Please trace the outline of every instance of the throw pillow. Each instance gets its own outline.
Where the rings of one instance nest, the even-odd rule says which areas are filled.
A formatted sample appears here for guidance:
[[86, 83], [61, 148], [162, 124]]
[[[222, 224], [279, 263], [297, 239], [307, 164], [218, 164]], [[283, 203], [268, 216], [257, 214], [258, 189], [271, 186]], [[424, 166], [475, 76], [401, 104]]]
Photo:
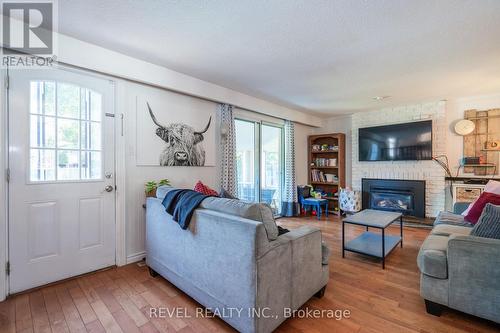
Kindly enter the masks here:
[[488, 192], [483, 192], [477, 200], [474, 205], [469, 212], [465, 217], [465, 220], [471, 223], [476, 224], [483, 210], [487, 203], [491, 203], [495, 205], [500, 205], [500, 195]]
[[218, 193], [214, 190], [204, 184], [200, 181], [198, 181], [195, 186], [194, 189], [194, 191], [201, 193], [205, 195], [216, 196], [218, 196]]
[[221, 198], [233, 199], [237, 199], [239, 198], [235, 197], [228, 192], [225, 188], [221, 187], [219, 194], [220, 199]]
[[500, 239], [500, 207], [489, 203], [485, 206], [477, 224], [473, 228], [470, 235], [475, 236], [489, 238]]
[[[484, 192], [488, 192], [500, 195], [500, 182], [498, 181], [493, 180], [489, 180], [484, 189]], [[477, 199], [473, 201], [468, 207], [461, 215], [466, 216], [474, 205], [477, 200]]]
[[490, 180], [486, 185], [484, 191], [487, 192], [494, 193], [498, 195], [500, 195], [500, 181]]

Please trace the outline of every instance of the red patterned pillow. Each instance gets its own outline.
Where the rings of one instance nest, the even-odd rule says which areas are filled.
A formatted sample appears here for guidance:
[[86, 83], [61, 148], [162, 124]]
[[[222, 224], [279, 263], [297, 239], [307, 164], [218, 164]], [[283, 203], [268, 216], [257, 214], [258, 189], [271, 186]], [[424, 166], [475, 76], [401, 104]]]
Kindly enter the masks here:
[[201, 193], [205, 195], [218, 196], [218, 194], [216, 191], [205, 185], [200, 181], [198, 181], [195, 186], [194, 189], [194, 191]]
[[491, 203], [494, 205], [500, 205], [500, 195], [488, 192], [483, 192], [480, 196], [476, 201], [473, 206], [465, 217], [465, 220], [473, 224], [477, 223], [480, 216], [483, 210], [487, 203]]

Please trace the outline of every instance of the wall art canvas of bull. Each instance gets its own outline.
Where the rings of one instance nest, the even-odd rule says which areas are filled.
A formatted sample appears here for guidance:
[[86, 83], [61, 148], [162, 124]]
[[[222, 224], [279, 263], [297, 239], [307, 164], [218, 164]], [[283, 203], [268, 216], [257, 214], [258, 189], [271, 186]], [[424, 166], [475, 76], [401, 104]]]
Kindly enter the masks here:
[[[138, 160], [138, 164], [147, 165], [155, 164], [162, 166], [204, 166], [211, 165], [212, 156], [207, 156], [206, 146], [210, 146], [210, 143], [214, 143], [212, 114], [203, 109], [199, 110], [186, 110], [182, 112], [167, 112], [164, 103], [157, 103], [148, 100], [142, 101], [138, 101], [138, 108], [143, 110], [141, 120], [142, 126], [148, 133], [141, 134], [138, 130], [138, 157], [140, 156], [143, 161]], [[147, 150], [139, 153], [140, 148]], [[140, 107], [140, 102], [145, 103]], [[139, 144], [139, 141], [143, 141], [143, 144]], [[154, 163], [152, 158], [156, 158]]]

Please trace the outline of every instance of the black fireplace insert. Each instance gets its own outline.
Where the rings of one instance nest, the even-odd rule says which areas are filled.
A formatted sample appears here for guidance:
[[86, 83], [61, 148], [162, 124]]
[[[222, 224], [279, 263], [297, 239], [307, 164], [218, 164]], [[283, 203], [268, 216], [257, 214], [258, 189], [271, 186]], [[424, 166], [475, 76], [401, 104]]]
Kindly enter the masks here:
[[362, 178], [362, 205], [363, 209], [371, 209], [400, 212], [405, 215], [425, 218], [425, 181], [417, 180], [371, 179]]

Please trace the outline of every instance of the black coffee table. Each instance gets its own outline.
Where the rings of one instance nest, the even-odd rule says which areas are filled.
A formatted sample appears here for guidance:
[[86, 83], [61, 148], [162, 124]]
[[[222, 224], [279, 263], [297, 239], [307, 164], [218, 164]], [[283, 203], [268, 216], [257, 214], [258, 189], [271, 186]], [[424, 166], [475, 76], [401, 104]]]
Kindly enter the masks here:
[[[402, 214], [397, 212], [382, 211], [367, 209], [346, 218], [342, 222], [342, 257], [345, 258], [345, 251], [349, 251], [382, 259], [382, 266], [385, 270], [385, 257], [396, 247], [398, 243], [403, 247], [403, 231]], [[366, 227], [366, 231], [354, 239], [345, 243], [345, 224], [352, 224]], [[400, 236], [386, 235], [384, 230], [398, 219], [400, 222]], [[369, 231], [369, 228], [381, 229], [381, 234]]]

